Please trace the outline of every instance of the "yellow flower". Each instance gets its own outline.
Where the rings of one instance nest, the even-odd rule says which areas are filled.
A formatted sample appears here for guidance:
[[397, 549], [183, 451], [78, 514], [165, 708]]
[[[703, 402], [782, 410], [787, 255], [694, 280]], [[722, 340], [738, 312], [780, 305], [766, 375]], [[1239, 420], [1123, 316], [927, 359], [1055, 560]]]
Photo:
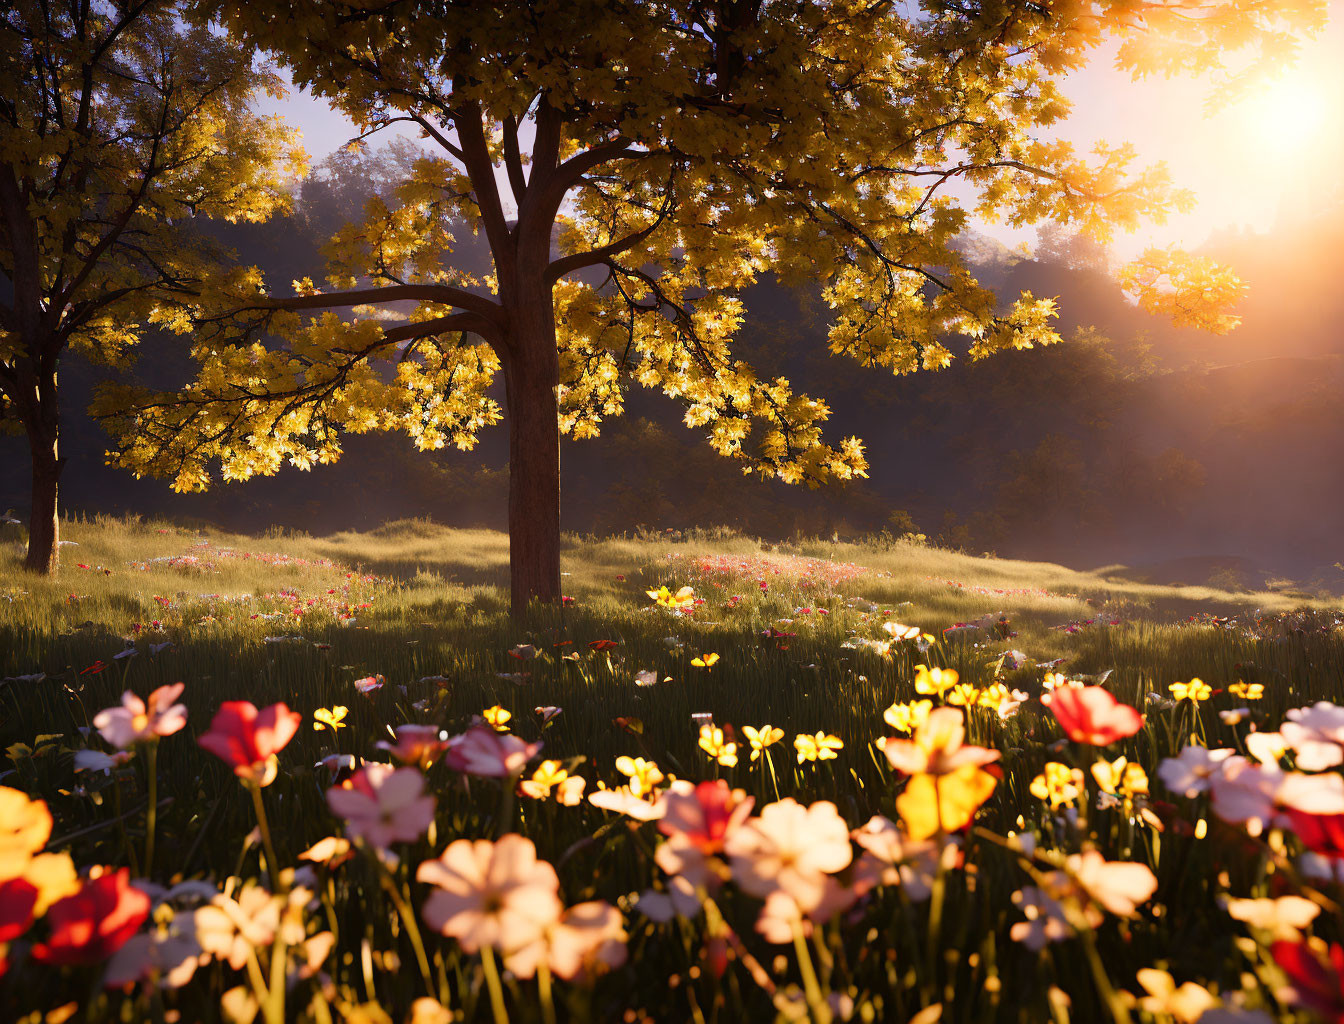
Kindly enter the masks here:
[[1112, 761], [1099, 760], [1091, 766], [1091, 773], [1101, 789], [1108, 793], [1129, 798], [1138, 795], [1146, 795], [1149, 791], [1149, 781], [1145, 771], [1140, 764], [1128, 762], [1124, 756]]
[[538, 767], [531, 778], [520, 783], [520, 789], [526, 795], [535, 799], [544, 799], [548, 797], [552, 788], [563, 782], [569, 777], [569, 773], [561, 767], [561, 760], [545, 760]]
[[1231, 694], [1243, 700], [1261, 700], [1264, 695], [1264, 685], [1259, 683], [1246, 683], [1242, 680], [1229, 685], [1228, 689]]
[[674, 593], [670, 592], [668, 587], [664, 585], [657, 590], [646, 591], [647, 595], [651, 598], [660, 606], [676, 610], [695, 605], [694, 589], [689, 586], [684, 586]]
[[715, 666], [721, 657], [716, 653], [703, 654], [691, 660], [691, 664], [696, 667], [711, 669]]
[[895, 703], [884, 712], [884, 719], [891, 728], [899, 732], [909, 734], [927, 721], [933, 705], [931, 699], [904, 703]]
[[1195, 677], [1188, 683], [1177, 682], [1170, 685], [1169, 690], [1176, 701], [1188, 699], [1195, 703], [1201, 702], [1209, 699], [1212, 694], [1212, 688], [1201, 680]]
[[785, 733], [783, 729], [773, 727], [768, 724], [758, 729], [748, 726], [743, 727], [742, 732], [749, 741], [752, 748], [751, 760], [756, 761], [765, 749], [782, 739]]
[[699, 746], [722, 766], [731, 767], [737, 765], [737, 744], [733, 742], [725, 742], [722, 728], [707, 724], [700, 727]]
[[315, 711], [313, 728], [318, 731], [324, 728], [330, 729], [334, 733], [345, 726], [344, 720], [348, 713], [347, 707], [338, 705], [330, 708], [320, 708]]
[[976, 705], [979, 701], [981, 691], [971, 683], [959, 683], [950, 689], [946, 695], [946, 702], [951, 705], [966, 707]]
[[935, 695], [941, 698], [946, 691], [957, 684], [959, 676], [955, 670], [936, 668], [930, 669], [927, 665], [920, 664], [915, 666], [915, 688], [918, 693]]
[[798, 734], [794, 741], [798, 762], [837, 759], [836, 751], [843, 748], [844, 744], [839, 738], [820, 731], [813, 735]]
[[632, 758], [625, 755], [617, 758], [615, 763], [617, 770], [630, 779], [629, 788], [633, 795], [641, 798], [650, 793], [665, 777], [655, 762], [648, 761], [643, 758]]
[[965, 764], [953, 771], [936, 777], [923, 773], [912, 776], [895, 803], [910, 839], [920, 842], [943, 832], [955, 831], [969, 824], [977, 810], [992, 793], [998, 783], [994, 777], [975, 764]]
[[1086, 685], [1080, 680], [1071, 680], [1061, 673], [1047, 673], [1043, 680], [1043, 688], [1047, 691], [1051, 691], [1062, 688], [1082, 688]]
[[1030, 793], [1038, 799], [1048, 800], [1053, 810], [1064, 804], [1072, 804], [1082, 792], [1084, 781], [1082, 771], [1052, 760], [1045, 765], [1042, 773], [1034, 778], [1030, 785]]
[[1003, 702], [1011, 699], [1011, 692], [1004, 683], [997, 681], [979, 691], [977, 702], [980, 706], [997, 710]]
[[512, 717], [511, 713], [498, 704], [483, 711], [482, 718], [498, 731], [503, 732], [508, 731], [507, 723]]

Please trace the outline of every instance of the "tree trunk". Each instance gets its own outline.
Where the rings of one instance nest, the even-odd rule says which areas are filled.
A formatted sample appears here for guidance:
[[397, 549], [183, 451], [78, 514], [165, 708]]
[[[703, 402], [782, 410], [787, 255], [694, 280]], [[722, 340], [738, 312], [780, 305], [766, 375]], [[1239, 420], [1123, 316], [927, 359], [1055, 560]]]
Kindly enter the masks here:
[[58, 483], [64, 461], [58, 454], [58, 425], [54, 412], [49, 416], [44, 414], [41, 422], [30, 425], [28, 431], [32, 465], [32, 486], [28, 549], [24, 566], [29, 570], [46, 575], [53, 574], [57, 566], [59, 550]]
[[504, 359], [507, 411], [510, 436], [510, 480], [509, 507], [511, 613], [518, 618], [535, 599], [547, 603], [560, 602], [560, 483], [558, 405], [557, 401], [558, 361], [552, 305], [548, 288], [543, 300], [514, 311], [511, 353]]

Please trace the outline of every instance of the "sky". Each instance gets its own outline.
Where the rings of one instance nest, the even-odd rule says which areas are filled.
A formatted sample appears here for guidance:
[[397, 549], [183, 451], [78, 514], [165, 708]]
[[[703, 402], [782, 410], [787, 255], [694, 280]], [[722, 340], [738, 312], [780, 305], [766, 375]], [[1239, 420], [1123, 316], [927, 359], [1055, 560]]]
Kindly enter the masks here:
[[[1213, 234], [1231, 229], [1268, 230], [1280, 216], [1303, 217], [1323, 191], [1344, 192], [1344, 9], [1344, 0], [1329, 0], [1330, 21], [1323, 35], [1304, 41], [1297, 65], [1245, 98], [1211, 111], [1206, 102], [1218, 94], [1211, 80], [1154, 78], [1136, 82], [1112, 66], [1110, 53], [1100, 52], [1090, 66], [1065, 81], [1065, 91], [1075, 104], [1072, 116], [1057, 134], [1085, 147], [1099, 139], [1133, 142], [1142, 163], [1166, 162], [1175, 183], [1196, 193], [1197, 205], [1191, 213], [1175, 215], [1165, 226], [1149, 226], [1114, 241], [1115, 255], [1128, 258], [1151, 244], [1196, 248]], [[297, 89], [273, 108], [301, 130], [314, 164], [356, 134], [352, 125], [324, 102]], [[1034, 229], [1012, 230], [1000, 225], [978, 223], [976, 227], [1012, 246], [1035, 239]]]

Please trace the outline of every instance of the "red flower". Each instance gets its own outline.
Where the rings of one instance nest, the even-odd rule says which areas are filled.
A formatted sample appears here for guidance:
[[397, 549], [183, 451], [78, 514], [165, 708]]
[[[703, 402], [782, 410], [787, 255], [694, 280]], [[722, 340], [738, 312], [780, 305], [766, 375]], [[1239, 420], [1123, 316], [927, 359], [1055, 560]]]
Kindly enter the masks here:
[[669, 837], [682, 837], [706, 855], [718, 852], [722, 847], [727, 834], [747, 819], [754, 805], [754, 799], [740, 790], [732, 790], [725, 780], [699, 782], [693, 789], [689, 782], [676, 782], [662, 797], [666, 813], [658, 823], [659, 830]]
[[1071, 740], [1098, 746], [1104, 746], [1137, 733], [1143, 727], [1144, 717], [1135, 708], [1117, 701], [1110, 692], [1099, 686], [1080, 687], [1064, 687], [1044, 696], [1041, 702], [1048, 705], [1054, 716]]
[[51, 928], [49, 942], [36, 944], [31, 952], [35, 960], [57, 966], [98, 963], [108, 958], [128, 941], [148, 916], [151, 901], [149, 895], [129, 884], [129, 869], [124, 868], [84, 882], [79, 892], [52, 903], [45, 916]]
[[[33, 920], [33, 914], [40, 891], [24, 878], [14, 878], [0, 884], [0, 944], [5, 943], [25, 932]], [[1, 975], [4, 967], [0, 967]]]
[[1292, 821], [1292, 829], [1306, 848], [1315, 853], [1334, 858], [1344, 857], [1344, 814], [1328, 815], [1312, 814], [1286, 806], [1283, 810]]
[[199, 745], [227, 762], [239, 778], [267, 785], [274, 778], [275, 764], [273, 759], [277, 752], [285, 747], [298, 730], [303, 716], [290, 710], [282, 701], [260, 711], [249, 701], [232, 701], [223, 703], [211, 723], [210, 730], [198, 738]]
[[601, 651], [610, 649], [619, 646], [618, 642], [608, 639], [601, 639], [595, 641], [589, 642], [588, 647], [595, 651]]
[[1288, 975], [1292, 988], [1286, 995], [1297, 1005], [1306, 1007], [1333, 1024], [1344, 1024], [1344, 981], [1340, 980], [1344, 972], [1344, 948], [1337, 944], [1329, 946], [1328, 962], [1322, 962], [1305, 943], [1277, 940], [1270, 949], [1277, 964]]

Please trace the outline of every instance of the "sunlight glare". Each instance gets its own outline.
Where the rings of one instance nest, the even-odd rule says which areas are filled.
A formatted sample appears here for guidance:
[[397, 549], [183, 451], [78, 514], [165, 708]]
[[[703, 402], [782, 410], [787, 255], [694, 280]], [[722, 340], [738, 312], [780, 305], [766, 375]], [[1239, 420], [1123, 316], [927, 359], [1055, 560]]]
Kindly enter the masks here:
[[1237, 104], [1234, 110], [1248, 137], [1246, 141], [1257, 146], [1269, 146], [1276, 153], [1317, 151], [1330, 148], [1339, 132], [1344, 109], [1338, 81], [1297, 71], [1276, 81], [1268, 82], [1253, 94]]

